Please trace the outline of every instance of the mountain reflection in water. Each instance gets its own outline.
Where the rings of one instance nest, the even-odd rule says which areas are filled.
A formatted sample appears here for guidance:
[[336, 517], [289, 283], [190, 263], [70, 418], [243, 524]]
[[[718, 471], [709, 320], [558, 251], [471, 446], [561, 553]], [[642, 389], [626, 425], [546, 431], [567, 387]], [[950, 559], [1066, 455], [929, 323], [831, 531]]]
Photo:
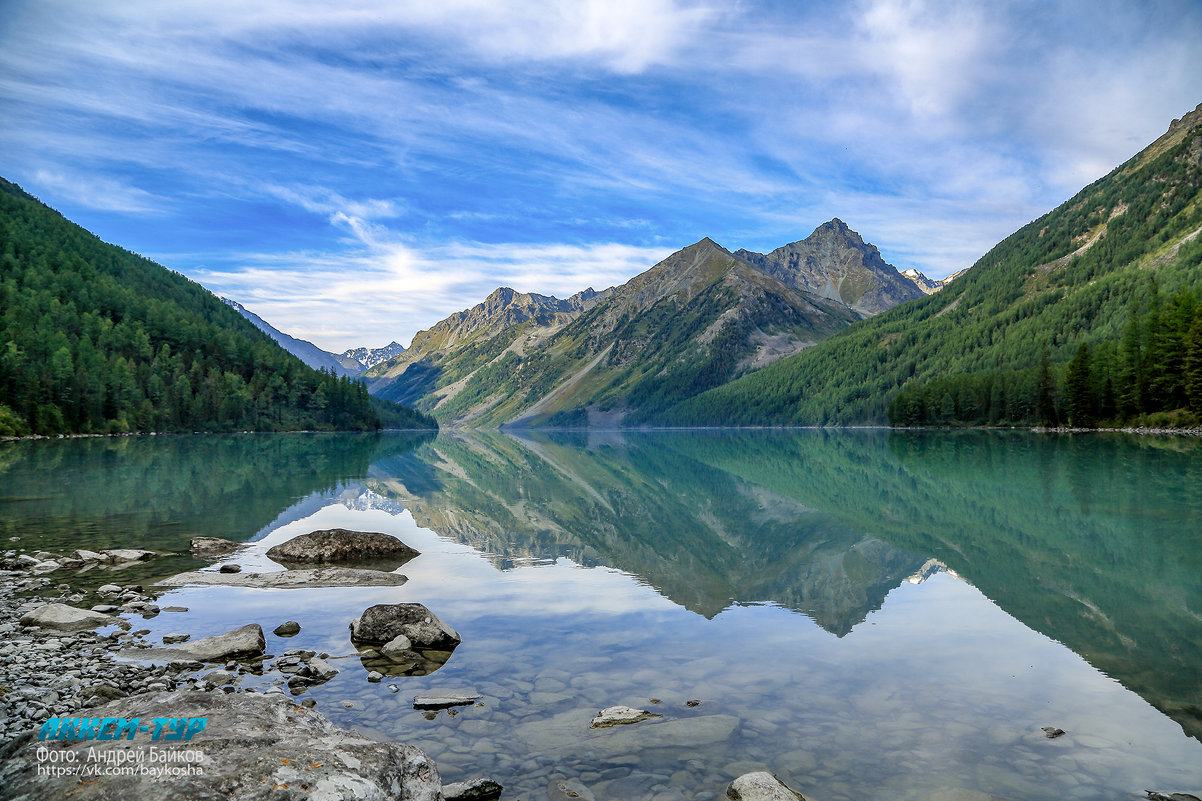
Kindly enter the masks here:
[[708, 618], [733, 604], [767, 602], [804, 613], [834, 635], [845, 636], [900, 583], [948, 567], [1028, 626], [1058, 640], [1177, 720], [1191, 736], [1202, 737], [1202, 444], [1193, 439], [1102, 435], [1037, 435], [1021, 432], [816, 431], [781, 432], [523, 433], [444, 433], [432, 442], [372, 466], [365, 486], [408, 507], [418, 524], [504, 560], [568, 558], [582, 565], [606, 565], [634, 574], [674, 601]]

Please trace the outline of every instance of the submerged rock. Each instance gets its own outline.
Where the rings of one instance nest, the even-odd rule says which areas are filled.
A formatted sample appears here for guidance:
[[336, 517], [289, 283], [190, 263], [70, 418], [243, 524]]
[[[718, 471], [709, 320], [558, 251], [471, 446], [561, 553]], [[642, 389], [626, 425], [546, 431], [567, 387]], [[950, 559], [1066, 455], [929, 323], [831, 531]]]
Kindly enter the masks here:
[[386, 644], [403, 634], [416, 649], [453, 650], [462, 640], [456, 631], [442, 621], [422, 604], [412, 603], [382, 604], [370, 607], [350, 623], [352, 640], [372, 644]]
[[115, 624], [129, 626], [123, 620], [98, 612], [78, 608], [59, 603], [50, 603], [37, 608], [21, 616], [19, 622], [25, 626], [35, 626], [63, 631], [75, 631]]
[[195, 537], [190, 540], [190, 551], [197, 556], [218, 555], [231, 552], [240, 547], [238, 543], [226, 539], [215, 537]]
[[613, 726], [633, 724], [654, 718], [663, 717], [661, 715], [625, 706], [615, 706], [601, 710], [593, 719], [590, 725], [592, 729], [605, 728]]
[[342, 529], [329, 529], [316, 531], [295, 537], [268, 550], [267, 556], [280, 562], [318, 562], [322, 563], [347, 562], [357, 562], [362, 563], [384, 561], [394, 563], [394, 569], [420, 554], [392, 535], [375, 532], [361, 532]]
[[99, 552], [108, 558], [108, 561], [116, 563], [142, 561], [148, 561], [160, 555], [153, 551], [137, 549], [105, 549]]
[[728, 787], [725, 796], [733, 801], [800, 801], [805, 801], [804, 796], [792, 790], [772, 774], [765, 771], [759, 771], [744, 774], [735, 779]]
[[[137, 710], [142, 718], [207, 718], [207, 724], [188, 743], [153, 743], [161, 750], [201, 752], [203, 774], [171, 777], [166, 784], [138, 776], [100, 776], [81, 784], [78, 776], [38, 776], [38, 763], [30, 734], [28, 746], [15, 749], [0, 769], [0, 783], [8, 797], [67, 798], [83, 801], [120, 798], [130, 801], [158, 801], [165, 796], [259, 801], [288, 798], [440, 800], [443, 796], [437, 766], [421, 751], [413, 746], [377, 741], [338, 727], [318, 712], [298, 706], [282, 695], [179, 692], [140, 697]], [[90, 748], [103, 760], [107, 751], [115, 752], [110, 764], [123, 764], [130, 749], [148, 750], [152, 744], [143, 737], [136, 741], [47, 741], [41, 744], [55, 752], [74, 751], [76, 763], [85, 764]], [[129, 703], [123, 700], [93, 710], [94, 717], [129, 717]], [[187, 767], [189, 763], [181, 762], [172, 767]]]
[[325, 567], [316, 569], [284, 570], [266, 573], [231, 573], [189, 572], [181, 573], [158, 582], [159, 586], [216, 585], [265, 588], [306, 588], [352, 586], [400, 586], [408, 580], [404, 575], [374, 570], [367, 570], [342, 567]]

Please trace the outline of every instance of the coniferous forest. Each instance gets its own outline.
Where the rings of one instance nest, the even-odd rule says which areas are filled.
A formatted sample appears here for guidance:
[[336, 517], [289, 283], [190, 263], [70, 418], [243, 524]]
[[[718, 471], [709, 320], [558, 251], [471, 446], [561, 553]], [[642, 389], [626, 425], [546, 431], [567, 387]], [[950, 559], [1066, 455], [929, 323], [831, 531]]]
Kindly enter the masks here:
[[144, 258], [104, 242], [34, 199], [15, 185], [0, 178], [0, 435], [133, 432], [137, 431], [322, 430], [368, 430], [380, 428], [436, 428], [434, 420], [411, 409], [370, 397], [364, 384], [310, 368], [286, 352], [205, 288]]

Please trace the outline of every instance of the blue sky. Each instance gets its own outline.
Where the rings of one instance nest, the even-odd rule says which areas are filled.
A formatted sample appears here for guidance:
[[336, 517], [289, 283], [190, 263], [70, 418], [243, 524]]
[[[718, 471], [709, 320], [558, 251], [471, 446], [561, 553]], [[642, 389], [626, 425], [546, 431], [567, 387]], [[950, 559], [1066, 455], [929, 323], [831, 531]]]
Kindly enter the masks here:
[[969, 265], [994, 244], [1138, 151], [1202, 100], [1202, 2], [1196, 0], [950, 2], [891, 0], [813, 3], [661, 0], [451, 0], [377, 3], [202, 0], [0, 0], [0, 173], [102, 237], [153, 259], [239, 301], [281, 329], [331, 350], [401, 341], [502, 285], [559, 295], [621, 283], [675, 250], [708, 235], [726, 247], [766, 251], [804, 236], [836, 215], [879, 247], [889, 263], [939, 277]]

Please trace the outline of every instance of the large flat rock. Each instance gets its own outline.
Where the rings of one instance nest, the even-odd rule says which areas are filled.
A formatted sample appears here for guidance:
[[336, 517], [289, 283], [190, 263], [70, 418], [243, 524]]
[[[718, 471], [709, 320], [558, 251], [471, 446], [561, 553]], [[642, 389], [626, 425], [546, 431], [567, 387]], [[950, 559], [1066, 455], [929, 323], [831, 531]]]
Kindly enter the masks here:
[[165, 648], [153, 650], [175, 655], [177, 659], [190, 658], [206, 662], [222, 662], [233, 659], [257, 656], [263, 654], [266, 648], [265, 639], [261, 626], [257, 624], [248, 624], [226, 633], [204, 638]]
[[283, 570], [265, 573], [241, 573], [189, 572], [181, 573], [157, 582], [157, 586], [213, 585], [260, 588], [310, 588], [352, 586], [400, 586], [408, 580], [405, 575], [381, 571], [332, 566], [310, 569]]
[[59, 603], [50, 603], [26, 613], [19, 620], [20, 624], [26, 626], [35, 626], [63, 631], [74, 631], [90, 629], [113, 624], [129, 625], [121, 619], [103, 613], [78, 608]]
[[[435, 764], [419, 749], [404, 744], [379, 742], [335, 726], [319, 712], [299, 707], [281, 695], [231, 694], [191, 691], [139, 696], [135, 705], [127, 698], [89, 710], [92, 717], [109, 718], [207, 718], [205, 728], [186, 742], [151, 742], [149, 733], [139, 733], [133, 741], [38, 742], [29, 734], [9, 745], [0, 766], [0, 794], [7, 798], [70, 799], [74, 801], [161, 801], [166, 798], [244, 801], [299, 801], [303, 799], [358, 799], [362, 801], [442, 801], [441, 781]], [[96, 775], [81, 783], [79, 776], [38, 776], [38, 746], [54, 751], [54, 765], [129, 765], [128, 757], [144, 751], [143, 766], [186, 769], [192, 765], [203, 770], [201, 775], [168, 775], [156, 778], [146, 775]], [[200, 762], [151, 762], [151, 745], [161, 757], [165, 752], [199, 754]], [[87, 762], [90, 749], [102, 760], [111, 751], [111, 762]], [[68, 762], [67, 751], [74, 752], [75, 762]]]

